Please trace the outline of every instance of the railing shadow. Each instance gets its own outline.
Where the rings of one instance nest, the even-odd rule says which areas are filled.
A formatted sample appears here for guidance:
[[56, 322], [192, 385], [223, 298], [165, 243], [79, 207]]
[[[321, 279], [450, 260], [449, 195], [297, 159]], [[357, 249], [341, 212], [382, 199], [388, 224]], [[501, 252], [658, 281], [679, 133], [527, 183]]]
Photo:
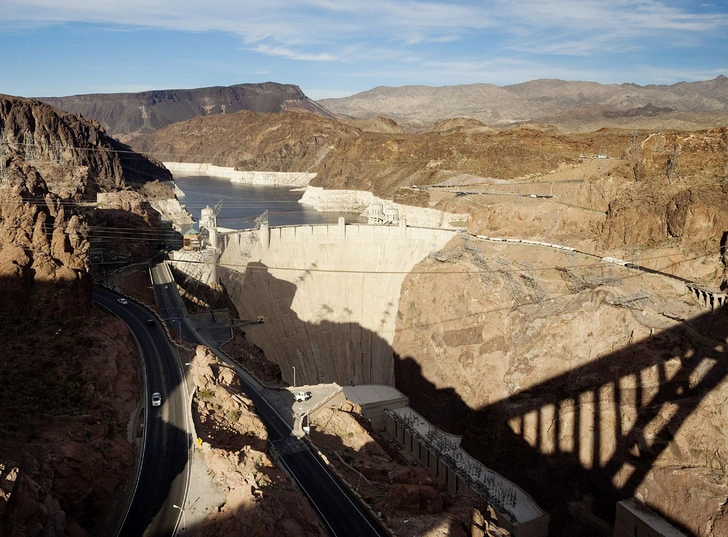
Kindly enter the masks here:
[[[463, 435], [463, 447], [474, 456], [525, 488], [552, 514], [552, 532], [562, 530], [567, 516], [567, 503], [588, 496], [594, 497], [594, 514], [608, 520], [613, 520], [616, 501], [633, 496], [659, 460], [663, 464], [689, 464], [696, 454], [684, 451], [710, 449], [705, 446], [688, 446], [673, 441], [680, 430], [713, 390], [725, 383], [728, 372], [728, 352], [726, 348], [728, 318], [724, 308], [682, 323], [611, 354], [547, 380], [504, 399], [477, 409], [470, 408], [453, 389], [439, 389], [423, 377], [419, 364], [411, 356], [395, 359], [397, 387], [409, 396], [412, 407], [422, 412], [427, 418], [451, 432]], [[684, 530], [694, 530], [674, 520]]]

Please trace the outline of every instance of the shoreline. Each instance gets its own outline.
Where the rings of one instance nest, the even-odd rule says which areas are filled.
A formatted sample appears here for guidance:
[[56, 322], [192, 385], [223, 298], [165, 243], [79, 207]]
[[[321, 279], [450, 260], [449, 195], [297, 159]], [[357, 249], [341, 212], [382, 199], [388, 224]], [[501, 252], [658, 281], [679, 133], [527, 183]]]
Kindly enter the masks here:
[[397, 209], [400, 219], [405, 220], [409, 225], [421, 227], [432, 227], [450, 229], [462, 229], [466, 227], [469, 214], [448, 213], [437, 209], [397, 204], [390, 200], [379, 198], [369, 191], [349, 190], [328, 190], [321, 187], [309, 186], [316, 173], [292, 172], [239, 171], [227, 167], [222, 167], [204, 163], [163, 162], [173, 175], [210, 176], [229, 179], [232, 183], [267, 186], [287, 186], [304, 193], [298, 203], [311, 207], [320, 212], [355, 212], [367, 217], [369, 207], [373, 204], [379, 204], [388, 209]]
[[367, 216], [369, 207], [375, 204], [382, 205], [384, 209], [397, 209], [400, 220], [405, 220], [408, 225], [419, 227], [433, 227], [447, 229], [464, 229], [467, 225], [469, 214], [449, 213], [437, 209], [399, 204], [387, 199], [379, 198], [369, 191], [346, 190], [327, 190], [320, 187], [308, 186], [299, 202], [322, 212], [359, 212], [363, 216]]
[[306, 187], [317, 173], [297, 172], [244, 171], [239, 171], [229, 167], [222, 167], [207, 163], [196, 163], [162, 162], [173, 175], [202, 176], [211, 176], [228, 179], [234, 183], [267, 186], [279, 186]]

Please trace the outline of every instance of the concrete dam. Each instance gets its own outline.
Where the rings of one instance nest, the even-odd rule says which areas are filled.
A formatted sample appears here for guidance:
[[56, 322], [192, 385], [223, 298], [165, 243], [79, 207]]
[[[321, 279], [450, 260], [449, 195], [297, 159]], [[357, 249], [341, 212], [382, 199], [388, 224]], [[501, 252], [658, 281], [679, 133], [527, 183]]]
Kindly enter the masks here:
[[357, 384], [395, 384], [392, 346], [402, 281], [413, 267], [430, 253], [438, 251], [458, 232], [454, 230], [408, 227], [402, 220], [398, 226], [347, 225], [342, 217], [338, 224], [279, 227], [220, 233], [218, 243], [221, 252], [217, 277], [223, 282], [242, 320], [254, 320], [262, 315], [266, 322], [246, 326], [247, 339], [264, 350], [267, 359], [278, 364], [285, 379], [293, 385], [294, 367], [296, 385], [337, 382], [342, 385]]

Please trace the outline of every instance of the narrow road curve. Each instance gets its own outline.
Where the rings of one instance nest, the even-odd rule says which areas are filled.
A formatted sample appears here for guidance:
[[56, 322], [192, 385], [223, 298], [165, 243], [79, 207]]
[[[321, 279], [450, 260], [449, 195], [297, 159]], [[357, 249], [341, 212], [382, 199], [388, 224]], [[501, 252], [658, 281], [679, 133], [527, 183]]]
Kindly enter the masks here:
[[170, 327], [180, 331], [185, 339], [190, 342], [204, 345], [238, 373], [242, 389], [255, 405], [263, 423], [267, 428], [270, 442], [278, 452], [279, 459], [284, 467], [303, 491], [328, 527], [330, 535], [334, 537], [363, 536], [384, 537], [388, 535], [377, 520], [355, 499], [312, 451], [294, 436], [290, 427], [261, 393], [261, 386], [249, 373], [236, 364], [220, 349], [211, 342], [205, 341], [186, 319], [186, 312], [166, 267], [162, 263], [151, 266], [150, 271], [153, 281], [156, 299], [165, 319], [174, 320]]
[[[146, 402], [143, 421], [140, 425], [145, 428], [141, 451], [141, 465], [133, 495], [119, 532], [119, 537], [165, 537], [174, 535], [182, 512], [173, 505], [184, 505], [189, 477], [188, 455], [191, 442], [188, 419], [189, 403], [180, 365], [176, 354], [170, 346], [163, 328], [146, 309], [130, 300], [125, 305], [118, 302], [119, 296], [106, 289], [97, 287], [94, 291], [93, 302], [120, 318], [126, 323], [137, 342], [144, 362], [145, 379], [142, 394]], [[161, 393], [163, 403], [158, 407], [151, 406], [151, 395], [155, 392]]]

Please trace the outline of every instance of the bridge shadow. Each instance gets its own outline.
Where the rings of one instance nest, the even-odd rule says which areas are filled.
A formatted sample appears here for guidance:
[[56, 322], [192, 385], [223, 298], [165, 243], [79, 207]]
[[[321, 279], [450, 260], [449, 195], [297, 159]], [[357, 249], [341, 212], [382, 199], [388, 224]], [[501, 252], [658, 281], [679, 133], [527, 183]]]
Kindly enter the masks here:
[[[697, 459], [725, 474], [726, 461], [721, 459], [719, 439], [707, 440], [705, 445], [687, 445], [673, 441], [687, 421], [716, 388], [723, 386], [728, 375], [728, 316], [724, 309], [696, 317], [627, 347], [481, 408], [470, 408], [453, 388], [439, 389], [422, 375], [420, 364], [413, 357], [395, 357], [397, 387], [409, 396], [411, 406], [437, 425], [451, 433], [463, 435], [463, 449], [524, 488], [552, 515], [552, 534], [562, 535], [568, 525], [568, 503], [587, 497], [593, 498], [593, 514], [613, 522], [616, 501], [634, 496], [658, 462], [676, 468], [693, 465]], [[688, 532], [695, 532], [707, 521], [691, 521], [686, 517], [683, 521], [671, 520], [675, 525]]]
[[[266, 315], [266, 324], [280, 322], [288, 330], [267, 336], [271, 341], [322, 330], [321, 342], [331, 345], [333, 331], [344, 329], [342, 333], [377, 340], [393, 358], [396, 387], [408, 396], [412, 407], [445, 431], [463, 436], [462, 448], [527, 491], [552, 516], [551, 535], [594, 535], [593, 529], [580, 530], [570, 513], [570, 504], [589, 498], [593, 514], [612, 523], [616, 502], [646, 491], [645, 482], [658, 471], [694, 466], [725, 475], [726, 465], [719, 435], [712, 439], [708, 433], [694, 443], [700, 423], [711, 411], [701, 407], [715, 404], [713, 393], [725, 384], [728, 373], [728, 317], [725, 308], [680, 323], [633, 344], [482, 407], [470, 408], [454, 388], [439, 388], [426, 378], [416, 356], [396, 356], [392, 348], [377, 334], [355, 323], [305, 322], [291, 309], [298, 285], [275, 278], [263, 264], [255, 264], [239, 289], [255, 293], [245, 301], [236, 301], [244, 316]], [[343, 384], [372, 382], [355, 377], [359, 363], [349, 361], [346, 351], [317, 364], [315, 354], [289, 352], [287, 358], [278, 361], [273, 350], [271, 359], [279, 364], [285, 377], [293, 365], [308, 383], [335, 380]], [[672, 516], [656, 503], [647, 501], [655, 510], [685, 532], [698, 534], [705, 520], [697, 520], [694, 512], [684, 517]], [[688, 486], [677, 477], [665, 477], [662, 484], [667, 488]], [[257, 343], [254, 331], [261, 328], [257, 325], [250, 328], [252, 342]], [[693, 503], [682, 512], [691, 512]], [[252, 303], [255, 310], [244, 310]]]

